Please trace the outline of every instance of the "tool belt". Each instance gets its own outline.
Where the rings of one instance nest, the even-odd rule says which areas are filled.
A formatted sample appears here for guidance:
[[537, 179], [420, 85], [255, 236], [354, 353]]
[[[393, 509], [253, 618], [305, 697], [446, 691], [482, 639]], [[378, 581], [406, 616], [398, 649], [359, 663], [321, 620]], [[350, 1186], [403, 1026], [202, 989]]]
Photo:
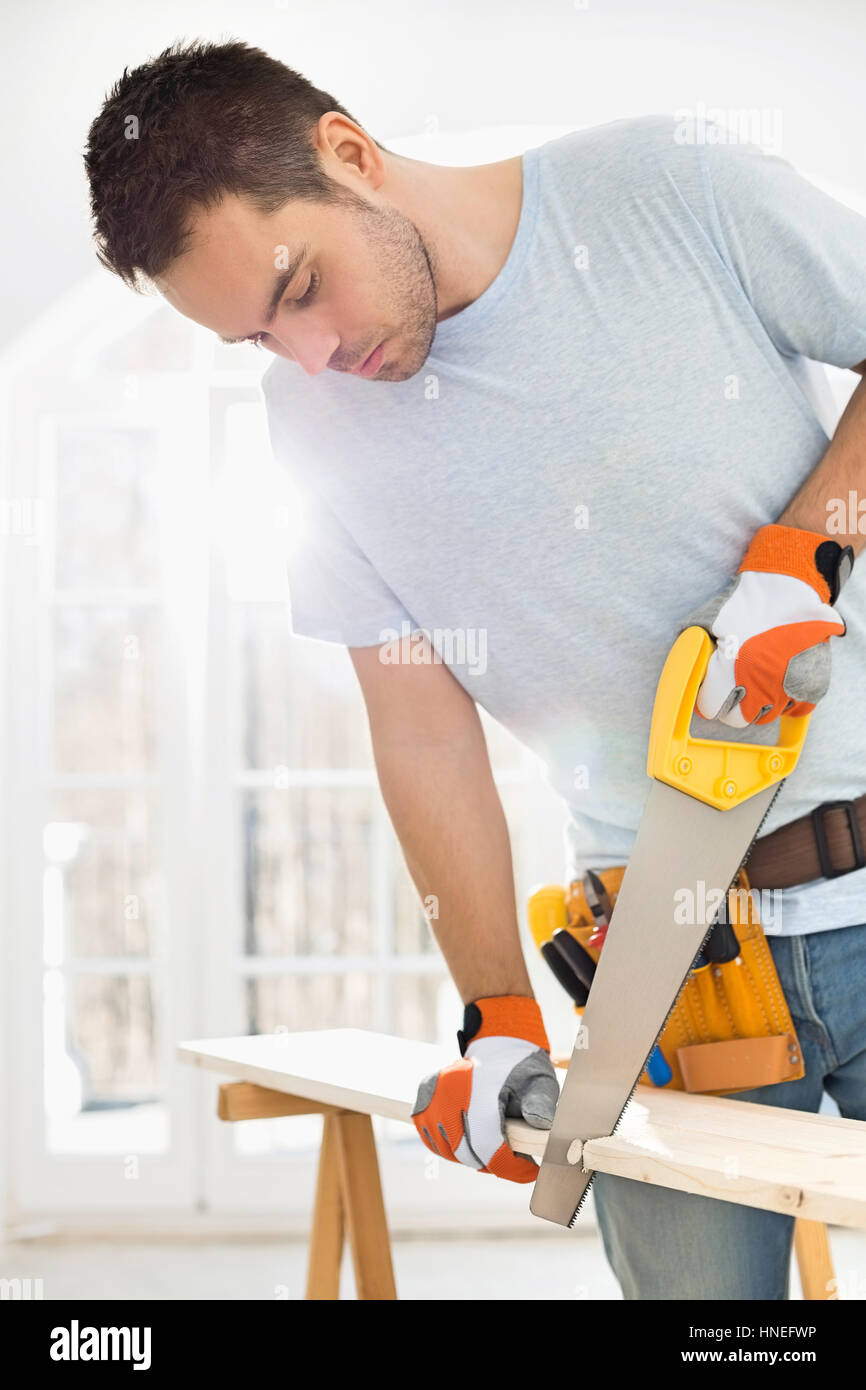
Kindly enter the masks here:
[[[649, 1064], [642, 1074], [639, 1083], [718, 1096], [802, 1077], [805, 1073], [801, 1050], [771, 953], [751, 896], [745, 870], [741, 871], [727, 898], [727, 925], [733, 929], [739, 949], [734, 959], [703, 964], [689, 973], [658, 1040], [665, 1080], [660, 1083], [658, 1069]], [[595, 962], [599, 957], [599, 948], [589, 944], [596, 925], [581, 882], [575, 879], [563, 893], [567, 930]], [[613, 907], [626, 867], [617, 866], [599, 873]]]
[[[854, 800], [823, 803], [806, 815], [757, 840], [727, 896], [725, 921], [717, 923], [683, 985], [639, 1082], [644, 1084], [721, 1096], [802, 1077], [805, 1073], [800, 1045], [750, 889], [781, 889], [866, 868], [866, 795]], [[574, 880], [566, 890], [559, 886], [541, 888], [529, 898], [529, 923], [537, 945], [560, 982], [570, 993], [581, 1016], [600, 951], [595, 903], [588, 902], [582, 881]], [[595, 876], [613, 908], [626, 868], [618, 865]], [[713, 950], [717, 936], [725, 949]]]
[[810, 813], [756, 840], [747, 861], [750, 885], [756, 889], [783, 889], [823, 878], [833, 878], [866, 867], [866, 794], [854, 800], [825, 802]]
[[[781, 889], [866, 868], [866, 794], [855, 800], [828, 802], [755, 842], [747, 861], [728, 893], [724, 921], [717, 923], [683, 985], [639, 1082], [645, 1084], [722, 1096], [804, 1076], [801, 1048], [750, 889]], [[583, 881], [575, 880], [565, 889], [559, 886], [541, 888], [529, 898], [529, 923], [536, 944], [582, 1014], [600, 952], [597, 893], [588, 902]], [[595, 876], [596, 886], [606, 894], [612, 912], [626, 867], [617, 865]], [[724, 949], [712, 949], [717, 937]]]

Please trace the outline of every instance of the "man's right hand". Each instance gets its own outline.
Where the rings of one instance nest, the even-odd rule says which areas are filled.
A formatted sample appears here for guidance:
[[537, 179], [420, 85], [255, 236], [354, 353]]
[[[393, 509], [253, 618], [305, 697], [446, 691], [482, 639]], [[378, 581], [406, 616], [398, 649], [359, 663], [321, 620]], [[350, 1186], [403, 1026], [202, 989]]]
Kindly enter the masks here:
[[512, 1152], [505, 1136], [505, 1117], [521, 1118], [537, 1129], [550, 1129], [559, 1097], [559, 1086], [549, 1053], [550, 1047], [537, 1001], [529, 997], [509, 995], [482, 998], [465, 1006], [464, 1026], [457, 1036], [462, 1058], [421, 1080], [413, 1110], [413, 1120], [425, 1145], [441, 1157], [518, 1183], [534, 1182], [539, 1170], [534, 1159]]

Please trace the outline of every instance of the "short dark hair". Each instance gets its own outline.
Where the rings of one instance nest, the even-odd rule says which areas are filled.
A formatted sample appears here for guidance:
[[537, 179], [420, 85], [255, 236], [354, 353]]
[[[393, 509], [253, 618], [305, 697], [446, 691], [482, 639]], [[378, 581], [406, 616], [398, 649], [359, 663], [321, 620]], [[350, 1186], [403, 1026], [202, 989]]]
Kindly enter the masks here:
[[257, 48], [235, 40], [219, 44], [197, 42], [171, 45], [155, 58], [130, 72], [125, 68], [90, 127], [84, 160], [88, 178], [97, 258], [139, 293], [183, 252], [189, 235], [189, 213], [195, 208], [215, 207], [225, 194], [246, 195], [260, 212], [268, 215], [292, 198], [330, 204], [362, 202], [361, 198], [325, 173], [313, 141], [317, 121], [327, 111], [336, 111], [359, 124], [338, 101], [297, 72]]

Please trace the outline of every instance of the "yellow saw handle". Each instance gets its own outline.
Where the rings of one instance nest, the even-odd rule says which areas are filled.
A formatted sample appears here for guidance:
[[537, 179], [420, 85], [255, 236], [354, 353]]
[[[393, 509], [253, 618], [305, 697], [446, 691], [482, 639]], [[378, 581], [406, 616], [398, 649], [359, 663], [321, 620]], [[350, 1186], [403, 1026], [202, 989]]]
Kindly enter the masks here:
[[778, 744], [764, 745], [695, 738], [689, 732], [697, 695], [715, 645], [711, 636], [700, 626], [691, 626], [682, 632], [671, 649], [659, 679], [651, 723], [647, 768], [648, 775], [718, 809], [729, 809], [788, 776], [798, 762], [811, 715], [781, 715]]

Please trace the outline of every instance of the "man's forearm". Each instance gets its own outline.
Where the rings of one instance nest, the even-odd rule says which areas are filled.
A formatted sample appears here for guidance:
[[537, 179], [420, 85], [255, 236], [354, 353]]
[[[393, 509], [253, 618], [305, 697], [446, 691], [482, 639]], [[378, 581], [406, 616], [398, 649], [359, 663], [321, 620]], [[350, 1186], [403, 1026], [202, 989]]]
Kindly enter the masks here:
[[443, 746], [424, 742], [408, 748], [389, 740], [375, 749], [380, 784], [412, 878], [425, 906], [431, 927], [464, 1003], [489, 995], [533, 994], [520, 944], [515, 903], [511, 850], [502, 806], [492, 777], [480, 722], [477, 737], [464, 744]]
[[473, 707], [473, 720], [460, 740], [439, 741], [373, 733], [374, 750], [381, 789], [414, 882], [426, 909], [431, 926], [464, 1004], [484, 996], [533, 993], [519, 939], [510, 844], [501, 802], [493, 779], [481, 724]]
[[[826, 535], [844, 546], [850, 544], [856, 556], [866, 544], [866, 376], [863, 377], [848, 403], [825, 455], [778, 519], [781, 524]], [[850, 504], [851, 493], [855, 503]]]

